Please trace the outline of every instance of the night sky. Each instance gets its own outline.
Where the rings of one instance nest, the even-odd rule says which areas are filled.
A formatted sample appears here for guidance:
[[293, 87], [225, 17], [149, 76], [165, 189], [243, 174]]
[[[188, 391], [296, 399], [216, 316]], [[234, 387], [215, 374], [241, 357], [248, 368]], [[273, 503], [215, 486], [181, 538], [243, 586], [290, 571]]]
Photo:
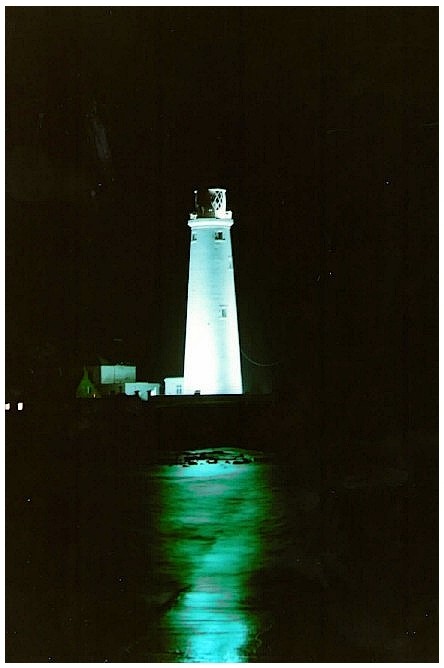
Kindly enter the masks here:
[[136, 362], [142, 379], [156, 380], [183, 372], [189, 233], [187, 222], [195, 187], [225, 186], [235, 222], [232, 232], [241, 344], [244, 353], [264, 367], [243, 359], [244, 383], [249, 392], [273, 391], [293, 399], [301, 411], [315, 415], [320, 406], [348, 433], [367, 436], [407, 426], [431, 426], [437, 412], [438, 134], [438, 9], [434, 7], [317, 8], [223, 7], [7, 7], [6, 12], [6, 318], [8, 383], [15, 387], [32, 387], [31, 378], [43, 378], [49, 393], [61, 377], [80, 379], [83, 363], [103, 360]]

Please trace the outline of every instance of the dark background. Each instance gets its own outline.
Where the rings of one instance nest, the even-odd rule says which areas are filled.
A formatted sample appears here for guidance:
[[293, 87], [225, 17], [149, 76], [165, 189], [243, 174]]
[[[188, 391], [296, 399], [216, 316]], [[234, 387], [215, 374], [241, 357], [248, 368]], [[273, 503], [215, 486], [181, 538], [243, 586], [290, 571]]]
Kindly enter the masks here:
[[[178, 554], [183, 535], [154, 531], [165, 511], [165, 496], [149, 473], [151, 463], [177, 461], [174, 451], [232, 444], [265, 452], [271, 461], [269, 485], [253, 496], [266, 519], [257, 538], [272, 555], [256, 573], [249, 565], [247, 605], [258, 618], [257, 659], [272, 661], [437, 661], [438, 652], [437, 307], [438, 272], [438, 8], [91, 8], [7, 7], [6, 12], [6, 347], [7, 401], [25, 401], [25, 411], [9, 410], [6, 454], [7, 650], [9, 661], [156, 661], [164, 615], [190, 584], [182, 558], [170, 573], [159, 549]], [[136, 362], [140, 378], [154, 381], [183, 372], [190, 214], [194, 188], [225, 186], [235, 221], [232, 233], [245, 390], [273, 395], [220, 401], [203, 397], [143, 403], [118, 397], [96, 402], [74, 399], [85, 362]], [[242, 488], [233, 483], [233, 503], [242, 509]], [[177, 661], [177, 636], [172, 635], [169, 658]], [[196, 544], [206, 532], [192, 521]], [[260, 504], [272, 495], [274, 510]]]
[[136, 7], [7, 7], [6, 12], [6, 264], [7, 380], [12, 392], [28, 397], [52, 394], [73, 396], [84, 364], [104, 360], [137, 362], [139, 378], [153, 381], [183, 372], [189, 231], [186, 224], [196, 186], [224, 186], [236, 221], [232, 231], [241, 343], [244, 353], [264, 367], [242, 358], [246, 391], [273, 392], [292, 398], [308, 415], [327, 411], [339, 433], [369, 437], [394, 430], [434, 426], [437, 413], [438, 8]]

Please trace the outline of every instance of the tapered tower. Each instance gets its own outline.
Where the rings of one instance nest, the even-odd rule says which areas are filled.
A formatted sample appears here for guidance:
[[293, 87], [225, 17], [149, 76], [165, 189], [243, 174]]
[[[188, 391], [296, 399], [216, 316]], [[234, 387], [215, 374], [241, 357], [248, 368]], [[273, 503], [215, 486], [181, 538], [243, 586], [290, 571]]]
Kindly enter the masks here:
[[191, 214], [188, 223], [191, 231], [184, 372], [184, 394], [242, 394], [242, 383], [238, 326], [230, 227], [234, 224], [231, 212], [226, 210], [226, 190], [219, 188], [214, 188], [204, 191], [195, 191], [195, 212]]

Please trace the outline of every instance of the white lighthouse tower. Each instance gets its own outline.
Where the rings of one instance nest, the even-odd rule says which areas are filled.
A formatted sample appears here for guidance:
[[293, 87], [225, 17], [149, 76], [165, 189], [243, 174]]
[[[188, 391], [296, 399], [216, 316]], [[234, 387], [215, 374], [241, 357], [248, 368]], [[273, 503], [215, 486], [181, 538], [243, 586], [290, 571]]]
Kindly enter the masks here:
[[237, 313], [230, 229], [233, 223], [231, 211], [226, 211], [226, 190], [219, 188], [214, 188], [204, 191], [195, 192], [195, 204], [196, 212], [191, 214], [188, 223], [191, 230], [189, 275], [184, 368], [184, 394], [200, 393], [204, 395], [219, 394], [242, 394], [242, 383]]

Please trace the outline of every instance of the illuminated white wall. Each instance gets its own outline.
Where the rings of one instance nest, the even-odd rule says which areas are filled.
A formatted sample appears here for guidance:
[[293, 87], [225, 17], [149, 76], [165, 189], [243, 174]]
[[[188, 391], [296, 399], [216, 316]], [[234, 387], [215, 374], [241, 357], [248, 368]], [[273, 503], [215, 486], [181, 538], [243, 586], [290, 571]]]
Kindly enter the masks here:
[[202, 394], [242, 394], [242, 384], [238, 326], [230, 227], [234, 224], [230, 212], [225, 212], [225, 192], [217, 188], [218, 193], [223, 192], [223, 208], [215, 211], [214, 217], [198, 217], [192, 214], [188, 223], [191, 229], [188, 293], [184, 368], [184, 394], [194, 394], [197, 390]]
[[124, 390], [126, 395], [130, 396], [134, 396], [138, 391], [139, 397], [143, 400], [148, 400], [149, 396], [156, 396], [160, 394], [160, 383], [152, 383], [139, 381], [132, 383], [125, 383]]
[[164, 379], [165, 389], [165, 395], [182, 395], [184, 392], [184, 377], [168, 377]]
[[105, 384], [127, 383], [136, 382], [136, 366], [132, 366], [120, 364], [116, 365], [100, 365], [100, 383]]

